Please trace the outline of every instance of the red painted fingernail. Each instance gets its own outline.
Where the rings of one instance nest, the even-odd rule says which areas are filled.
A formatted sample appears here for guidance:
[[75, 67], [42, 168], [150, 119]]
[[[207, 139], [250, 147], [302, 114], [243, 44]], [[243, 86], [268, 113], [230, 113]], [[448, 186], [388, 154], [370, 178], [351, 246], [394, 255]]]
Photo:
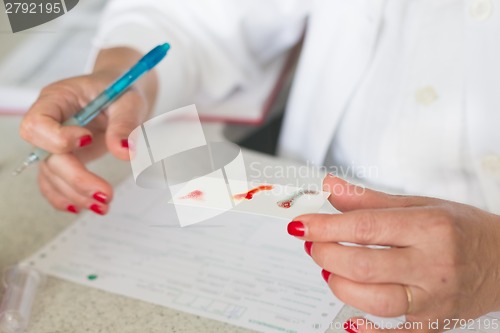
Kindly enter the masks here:
[[89, 207], [90, 209], [91, 210], [97, 214], [102, 215], [104, 215], [104, 212], [100, 206], [96, 204], [93, 204]]
[[83, 147], [91, 144], [92, 142], [92, 136], [90, 135], [85, 135], [79, 139], [79, 147]]
[[124, 148], [129, 148], [129, 144], [128, 139], [124, 139], [122, 140], [121, 141], [121, 146]]
[[358, 333], [358, 328], [356, 324], [352, 321], [351, 320], [347, 320], [343, 325], [344, 330], [349, 333]]
[[331, 274], [331, 273], [323, 269], [321, 273], [323, 278], [324, 278], [325, 282], [329, 283], [328, 282], [329, 278]]
[[68, 205], [66, 209], [67, 209], [67, 211], [72, 213], [74, 214], [78, 214], [78, 212], [77, 208], [73, 205]]
[[108, 199], [107, 195], [101, 192], [98, 192], [94, 193], [93, 198], [97, 201], [106, 204]]
[[288, 233], [293, 236], [301, 237], [305, 235], [305, 228], [303, 223], [299, 221], [293, 221], [289, 223], [287, 229]]
[[311, 251], [312, 245], [313, 243], [309, 241], [306, 241], [304, 244], [304, 248], [306, 253], [310, 256], [311, 256]]

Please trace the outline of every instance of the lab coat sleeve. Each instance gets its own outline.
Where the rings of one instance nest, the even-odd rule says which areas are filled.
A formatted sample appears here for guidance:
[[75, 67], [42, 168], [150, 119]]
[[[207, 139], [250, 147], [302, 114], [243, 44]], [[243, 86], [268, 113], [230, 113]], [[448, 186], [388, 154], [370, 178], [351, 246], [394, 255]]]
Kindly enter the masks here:
[[98, 49], [122, 46], [130, 47], [145, 53], [155, 46], [168, 41], [172, 46], [167, 58], [157, 68], [160, 80], [159, 104], [161, 109], [168, 110], [194, 102], [198, 99], [215, 102], [223, 99], [236, 90], [244, 89], [247, 82], [262, 75], [268, 63], [285, 54], [301, 38], [309, 8], [309, 0], [214, 0], [210, 1], [190, 0], [111, 0], [103, 16], [94, 44], [96, 55]]

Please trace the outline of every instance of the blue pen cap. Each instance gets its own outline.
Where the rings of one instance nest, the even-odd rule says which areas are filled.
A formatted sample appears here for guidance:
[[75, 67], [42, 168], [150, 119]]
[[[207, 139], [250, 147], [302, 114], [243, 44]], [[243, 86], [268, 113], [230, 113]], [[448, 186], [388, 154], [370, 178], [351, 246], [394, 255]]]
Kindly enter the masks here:
[[104, 93], [103, 99], [107, 99], [111, 100], [125, 92], [125, 88], [126, 89], [139, 78], [148, 71], [154, 67], [165, 57], [167, 53], [170, 48], [170, 44], [166, 43], [154, 48], [139, 60], [137, 64], [134, 66], [126, 73], [114, 83], [109, 87], [108, 87]]
[[165, 43], [163, 44], [158, 46], [153, 49], [144, 56], [141, 61], [143, 61], [146, 66], [150, 69], [157, 65], [166, 55], [170, 48], [170, 44], [169, 43]]

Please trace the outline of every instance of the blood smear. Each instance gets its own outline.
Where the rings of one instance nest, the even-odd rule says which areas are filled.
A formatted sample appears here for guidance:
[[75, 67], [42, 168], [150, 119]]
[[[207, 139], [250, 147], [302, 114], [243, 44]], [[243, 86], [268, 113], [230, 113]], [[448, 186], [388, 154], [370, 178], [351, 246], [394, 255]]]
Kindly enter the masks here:
[[268, 191], [273, 189], [273, 186], [271, 185], [261, 185], [247, 192], [239, 194], [233, 195], [234, 199], [241, 200], [245, 199], [250, 200], [251, 200], [256, 193], [263, 191]]
[[180, 197], [180, 199], [186, 199], [199, 200], [203, 200], [203, 195], [205, 194], [201, 191], [199, 190], [195, 190], [191, 192], [184, 196]]
[[299, 190], [298, 192], [294, 194], [290, 197], [284, 200], [276, 202], [279, 207], [287, 209], [292, 207], [294, 203], [294, 201], [304, 195], [317, 195], [318, 193], [319, 192], [308, 190]]

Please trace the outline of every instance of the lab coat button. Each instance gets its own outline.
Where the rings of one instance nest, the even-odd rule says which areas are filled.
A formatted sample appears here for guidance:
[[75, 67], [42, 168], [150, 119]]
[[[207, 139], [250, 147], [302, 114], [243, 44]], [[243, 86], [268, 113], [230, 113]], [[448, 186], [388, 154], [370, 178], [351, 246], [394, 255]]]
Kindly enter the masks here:
[[491, 15], [493, 11], [493, 4], [491, 0], [473, 0], [471, 5], [470, 8], [470, 16], [474, 19], [478, 21], [483, 21], [488, 19]]
[[426, 86], [418, 89], [417, 90], [415, 94], [415, 99], [418, 105], [429, 106], [437, 100], [438, 96], [434, 88], [430, 86]]
[[500, 176], [500, 155], [495, 155], [491, 154], [486, 156], [485, 156], [482, 161], [482, 166], [484, 170], [495, 176]]

